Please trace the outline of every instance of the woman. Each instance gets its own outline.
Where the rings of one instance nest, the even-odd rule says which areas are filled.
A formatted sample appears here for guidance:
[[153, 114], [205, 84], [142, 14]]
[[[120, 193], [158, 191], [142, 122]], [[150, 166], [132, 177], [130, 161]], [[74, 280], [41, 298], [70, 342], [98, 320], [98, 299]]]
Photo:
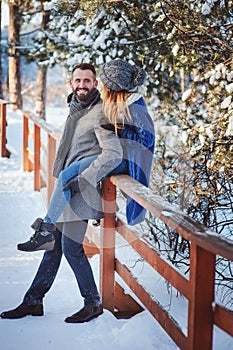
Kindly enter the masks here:
[[[120, 59], [116, 59], [104, 64], [101, 69], [99, 75], [103, 85], [103, 110], [111, 124], [103, 127], [113, 128], [120, 138], [123, 149], [123, 161], [116, 169], [109, 174], [126, 173], [139, 182], [148, 187], [153, 156], [155, 139], [154, 132], [154, 126], [153, 121], [147, 109], [146, 104], [142, 96], [138, 91], [138, 87], [144, 83], [146, 76], [146, 72], [141, 68]], [[127, 196], [126, 215], [128, 224], [134, 225], [143, 221], [145, 216], [145, 209]]]

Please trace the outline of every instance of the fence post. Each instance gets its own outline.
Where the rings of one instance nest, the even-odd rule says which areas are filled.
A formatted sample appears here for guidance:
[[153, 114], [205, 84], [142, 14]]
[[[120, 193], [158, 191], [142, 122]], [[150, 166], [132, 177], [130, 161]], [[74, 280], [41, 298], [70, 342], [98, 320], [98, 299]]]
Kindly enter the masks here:
[[6, 133], [7, 122], [6, 119], [6, 102], [1, 101], [0, 104], [0, 156], [3, 157], [7, 157], [9, 158], [11, 153], [9, 151], [6, 147], [7, 142]]
[[190, 344], [188, 348], [190, 350], [211, 350], [212, 348], [213, 326], [214, 316], [212, 303], [214, 302], [215, 262], [215, 255], [198, 246], [193, 242], [191, 243], [190, 264], [190, 279], [191, 289], [190, 287], [191, 294], [189, 304], [188, 327], [188, 337]]
[[29, 122], [28, 118], [24, 113], [23, 118], [23, 170], [25, 171], [29, 171], [29, 172], [33, 170], [33, 165], [31, 161], [29, 159], [28, 141], [29, 135]]
[[34, 189], [35, 191], [39, 191], [41, 187], [40, 182], [40, 127], [38, 127], [35, 123], [34, 126]]
[[104, 213], [103, 227], [101, 227], [101, 235], [100, 258], [100, 290], [102, 298], [103, 307], [114, 313], [114, 305], [115, 275], [115, 227], [116, 205], [116, 187], [110, 181], [110, 179], [105, 179], [102, 184]]

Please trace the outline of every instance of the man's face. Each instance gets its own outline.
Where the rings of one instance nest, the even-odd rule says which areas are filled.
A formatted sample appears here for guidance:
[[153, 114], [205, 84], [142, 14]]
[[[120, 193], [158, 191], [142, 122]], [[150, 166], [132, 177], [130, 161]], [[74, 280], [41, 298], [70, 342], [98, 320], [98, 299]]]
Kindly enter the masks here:
[[88, 69], [86, 70], [82, 70], [78, 68], [73, 72], [72, 80], [70, 80], [70, 84], [73, 92], [74, 93], [77, 100], [85, 100], [90, 92], [91, 91], [95, 88], [97, 87], [98, 83], [92, 71]]

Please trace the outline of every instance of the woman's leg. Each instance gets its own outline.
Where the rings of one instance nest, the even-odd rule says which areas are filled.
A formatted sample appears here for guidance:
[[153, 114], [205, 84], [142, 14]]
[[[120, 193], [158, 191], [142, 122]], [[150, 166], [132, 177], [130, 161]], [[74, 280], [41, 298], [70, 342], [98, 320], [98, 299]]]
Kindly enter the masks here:
[[91, 156], [93, 157], [88, 157], [72, 164], [61, 172], [57, 181], [50, 203], [47, 213], [44, 219], [45, 222], [51, 223], [55, 224], [60, 216], [62, 214], [71, 198], [71, 193], [70, 189], [63, 191], [62, 188], [72, 179], [78, 175], [92, 163], [98, 156]]
[[62, 171], [57, 181], [50, 203], [47, 213], [44, 220], [37, 218], [33, 224], [32, 227], [35, 231], [34, 235], [26, 242], [17, 244], [17, 248], [18, 250], [30, 252], [40, 250], [52, 250], [54, 246], [55, 239], [53, 234], [56, 228], [55, 224], [66, 207], [71, 197], [71, 191], [69, 190], [63, 191], [63, 187], [72, 179], [79, 174], [90, 165], [93, 160], [96, 159], [97, 155], [96, 156], [88, 157], [79, 161], [74, 163]]

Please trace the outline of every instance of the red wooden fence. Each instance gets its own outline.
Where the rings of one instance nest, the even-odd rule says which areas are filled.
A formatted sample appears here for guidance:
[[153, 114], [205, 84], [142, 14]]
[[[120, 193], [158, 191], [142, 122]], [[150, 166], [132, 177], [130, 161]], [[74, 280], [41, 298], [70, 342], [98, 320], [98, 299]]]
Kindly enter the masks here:
[[[119, 317], [126, 317], [142, 311], [144, 307], [148, 310], [180, 348], [184, 350], [211, 350], [213, 346], [213, 325], [217, 326], [233, 337], [233, 312], [215, 301], [214, 285], [215, 281], [215, 266], [216, 256], [220, 256], [230, 261], [233, 261], [233, 241], [220, 237], [212, 231], [198, 223], [147, 188], [138, 183], [127, 175], [118, 175], [104, 181], [103, 186], [103, 198], [105, 217], [102, 221], [100, 230], [89, 227], [85, 243], [85, 249], [89, 256], [100, 252], [100, 289], [104, 308], [108, 309]], [[133, 230], [120, 219], [116, 212], [116, 188], [120, 189], [127, 194], [186, 239], [190, 244], [190, 269], [189, 278], [185, 277], [164, 259], [160, 253], [145, 238], [140, 238], [140, 232]], [[116, 247], [115, 243], [116, 235], [120, 235], [146, 262], [188, 300], [187, 336], [183, 331], [181, 327], [161, 304], [155, 300], [124, 263], [116, 258]], [[56, 149], [56, 142], [60, 137], [60, 132], [44, 121], [28, 114], [24, 114], [24, 170], [34, 170], [34, 190], [39, 190], [42, 186], [46, 186], [48, 202], [54, 185], [54, 180], [51, 174], [51, 169]], [[140, 301], [140, 305], [129, 294], [125, 294], [124, 290], [116, 280], [116, 273], [125, 282]], [[47, 154], [47, 167], [43, 169], [41, 162], [41, 150]], [[47, 133], [47, 148], [42, 142], [40, 136], [41, 129]], [[28, 146], [30, 137], [34, 138], [34, 148], [31, 152]], [[29, 120], [33, 123], [34, 133], [30, 132]]]
[[6, 109], [7, 101], [1, 100], [0, 98], [0, 156], [3, 157], [10, 157], [10, 153], [8, 149], [7, 148], [7, 138], [6, 134], [7, 126], [6, 113]]

